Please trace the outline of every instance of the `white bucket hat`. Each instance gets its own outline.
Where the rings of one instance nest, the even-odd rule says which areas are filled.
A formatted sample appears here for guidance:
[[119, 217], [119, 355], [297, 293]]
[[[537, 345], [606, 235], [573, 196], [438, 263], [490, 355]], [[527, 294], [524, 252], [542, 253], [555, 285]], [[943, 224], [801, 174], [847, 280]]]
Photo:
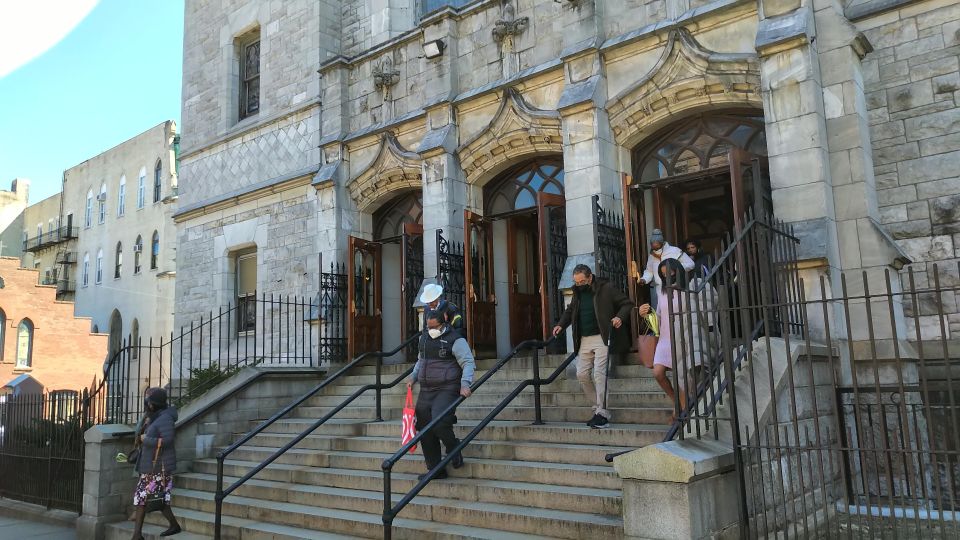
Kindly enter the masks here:
[[420, 298], [420, 302], [426, 305], [440, 298], [443, 293], [443, 286], [436, 284], [427, 284], [424, 288]]

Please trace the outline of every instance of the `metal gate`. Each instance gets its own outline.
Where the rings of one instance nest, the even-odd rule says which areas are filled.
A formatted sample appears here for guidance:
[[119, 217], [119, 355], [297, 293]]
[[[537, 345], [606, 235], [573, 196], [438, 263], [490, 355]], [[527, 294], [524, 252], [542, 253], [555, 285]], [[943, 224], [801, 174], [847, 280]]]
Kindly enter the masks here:
[[80, 513], [82, 504], [84, 464], [84, 433], [93, 423], [84, 404], [87, 392], [57, 391], [43, 394], [0, 396], [0, 496], [42, 506]]

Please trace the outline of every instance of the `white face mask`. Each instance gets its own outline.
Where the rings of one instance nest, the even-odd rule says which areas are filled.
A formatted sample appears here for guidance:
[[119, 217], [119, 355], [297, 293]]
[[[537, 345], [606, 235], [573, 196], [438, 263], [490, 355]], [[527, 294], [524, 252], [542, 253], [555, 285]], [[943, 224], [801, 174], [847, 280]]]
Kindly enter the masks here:
[[661, 248], [659, 249], [657, 249], [653, 250], [653, 253], [657, 255], [659, 255], [662, 253], [663, 249]]
[[439, 338], [442, 334], [442, 330], [438, 328], [433, 328], [435, 329], [430, 329], [429, 328], [428, 333], [431, 338], [435, 339]]

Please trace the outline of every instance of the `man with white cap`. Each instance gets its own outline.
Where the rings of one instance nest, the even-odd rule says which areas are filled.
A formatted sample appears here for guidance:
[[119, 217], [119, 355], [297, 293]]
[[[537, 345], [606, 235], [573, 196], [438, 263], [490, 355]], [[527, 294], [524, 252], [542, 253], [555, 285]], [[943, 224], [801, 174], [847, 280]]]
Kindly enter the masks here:
[[443, 287], [438, 284], [426, 284], [420, 297], [420, 302], [426, 307], [425, 311], [424, 328], [427, 328], [426, 321], [426, 313], [431, 312], [439, 313], [442, 317], [442, 322], [457, 330], [462, 332], [464, 323], [462, 315], [459, 307], [443, 298]]
[[[658, 229], [654, 229], [651, 234], [650, 239], [650, 253], [647, 260], [645, 270], [638, 280], [641, 285], [650, 285], [656, 288], [662, 287], [662, 280], [658, 270], [659, 265], [665, 260], [670, 259], [675, 259], [679, 261], [682, 266], [687, 272], [692, 271], [695, 267], [694, 261], [678, 247], [671, 245], [666, 242], [662, 230]], [[658, 291], [654, 290], [652, 295], [655, 299]]]

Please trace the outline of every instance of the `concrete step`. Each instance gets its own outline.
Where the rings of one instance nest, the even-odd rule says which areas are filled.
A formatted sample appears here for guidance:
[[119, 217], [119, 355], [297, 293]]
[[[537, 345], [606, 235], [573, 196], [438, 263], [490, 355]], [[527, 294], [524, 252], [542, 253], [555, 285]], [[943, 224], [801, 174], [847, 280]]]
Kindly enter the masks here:
[[[611, 392], [663, 392], [653, 376], [621, 379], [611, 378], [608, 383]], [[511, 381], [494, 378], [488, 381], [478, 389], [478, 394], [485, 393], [506, 396], [527, 376]], [[569, 393], [581, 391], [580, 383], [575, 379], [568, 379], [560, 378], [552, 384], [541, 387], [542, 393], [556, 392]], [[362, 386], [374, 381], [365, 380], [361, 382], [348, 383], [344, 381], [326, 388], [320, 395], [334, 395], [347, 396], [352, 394]], [[405, 385], [401, 383], [392, 388], [383, 390], [384, 395], [394, 394], [405, 395], [406, 391]]]
[[[484, 428], [478, 436], [478, 440], [497, 441], [514, 441], [637, 447], [660, 442], [668, 426], [659, 424], [645, 424], [641, 425], [612, 423], [608, 428], [596, 430], [588, 428], [585, 423], [557, 422], [536, 426], [527, 421], [516, 421], [494, 420]], [[389, 437], [399, 441], [401, 429], [399, 420], [377, 422], [334, 418], [318, 428], [314, 433], [320, 435]], [[294, 418], [278, 420], [263, 433], [284, 434], [299, 434], [314, 423], [315, 419], [301, 419]], [[460, 419], [454, 427], [459, 437], [463, 437], [479, 423], [475, 420]]]
[[[515, 366], [509, 363], [493, 374], [492, 381], [522, 381], [533, 377], [532, 368]], [[611, 368], [609, 375], [612, 378], [645, 378], [653, 380], [652, 370], [636, 365], [626, 365]], [[376, 382], [373, 374], [358, 374], [352, 372], [338, 379], [340, 385], [362, 385]], [[475, 372], [474, 381], [487, 374], [488, 370], [478, 368]], [[540, 374], [543, 378], [548, 377], [554, 369], [541, 367]], [[382, 376], [383, 382], [389, 382], [403, 371], [399, 371], [395, 374]]]
[[[464, 451], [465, 458], [535, 461], [576, 465], [591, 465], [602, 464], [607, 453], [633, 449], [631, 447], [532, 442], [492, 441], [475, 439]], [[394, 452], [400, 448], [400, 437], [348, 437], [333, 435], [310, 435], [294, 448], [318, 451], [364, 451], [388, 453]], [[260, 434], [250, 441], [249, 446], [279, 448], [288, 443], [295, 435]]]
[[[547, 368], [554, 369], [567, 359], [566, 355], [541, 355], [538, 359], [538, 364], [543, 368]], [[394, 376], [412, 367], [413, 363], [402, 363], [400, 364], [388, 364], [381, 367], [381, 374], [390, 374]], [[509, 360], [505, 367], [522, 368], [531, 369], [533, 364], [533, 359], [531, 355], [526, 357], [516, 357]], [[349, 375], [372, 375], [376, 373], [376, 366], [372, 364], [357, 366], [350, 371]], [[499, 362], [499, 359], [481, 359], [475, 361], [478, 370], [486, 370], [491, 368]]]
[[[441, 481], [431, 482], [419, 496], [464, 501], [487, 502], [546, 509], [551, 509], [619, 516], [622, 511], [620, 490], [599, 489], [459, 478], [452, 478]], [[371, 510], [354, 505], [347, 508], [337, 501], [316, 501], [316, 505], [328, 508], [344, 508], [374, 513], [379, 511], [382, 500], [383, 476], [381, 472], [355, 471], [344, 469], [327, 469], [311, 479], [324, 479], [323, 483], [311, 484], [301, 483], [292, 485], [283, 482], [255, 479], [248, 480], [236, 491], [236, 495], [280, 502], [304, 502], [291, 496], [292, 491], [305, 490], [318, 495], [317, 489], [358, 490], [375, 495], [377, 506]], [[177, 476], [177, 485], [185, 489], [209, 492], [216, 492], [216, 474], [186, 473]], [[419, 482], [416, 474], [392, 474], [392, 492], [403, 496]], [[238, 477], [224, 477], [224, 486], [230, 486]], [[339, 497], [338, 492], [330, 491], [331, 497]]]
[[[151, 514], [145, 522], [142, 531], [143, 536], [145, 540], [162, 540], [159, 534], [166, 530], [167, 526], [166, 520], [158, 514]], [[127, 521], [108, 525], [106, 526], [103, 540], [128, 540], [132, 537], [134, 526], [131, 521]], [[174, 537], [178, 540], [213, 540], [212, 536], [197, 534], [190, 532], [186, 529]], [[182, 528], [185, 524], [186, 520], [179, 510], [176, 512]]]
[[[612, 421], [631, 424], [662, 424], [666, 425], [673, 413], [673, 409], [664, 407], [630, 408], [618, 408], [610, 407]], [[593, 416], [593, 411], [584, 405], [583, 407], [541, 407], [541, 419], [546, 422], [574, 422], [581, 421], [585, 423]], [[522, 421], [533, 421], [535, 417], [535, 407], [511, 406], [503, 409], [496, 418], [501, 420]], [[469, 406], [471, 402], [469, 398], [464, 404], [457, 408], [457, 419], [472, 420], [481, 420], [489, 414], [492, 408]], [[376, 417], [375, 407], [351, 406], [337, 413], [336, 417], [348, 419], [364, 419], [371, 420]], [[316, 420], [328, 413], [330, 407], [301, 407], [296, 412], [297, 417]], [[382, 417], [386, 420], [402, 418], [402, 407], [382, 407]]]
[[[402, 515], [413, 519], [465, 526], [480, 527], [495, 522], [500, 530], [562, 538], [609, 538], [622, 534], [622, 520], [618, 517], [563, 511], [522, 507], [495, 503], [460, 501], [419, 496], [405, 508]], [[294, 502], [284, 502], [237, 496], [227, 497], [222, 508], [225, 515], [265, 522], [340, 533], [355, 532], [354, 523], [339, 516], [342, 511], [365, 513], [378, 518], [382, 508], [382, 497], [379, 493], [356, 490], [293, 485], [286, 490], [287, 497]], [[214, 510], [213, 493], [191, 490], [175, 489], [174, 496], [178, 507], [209, 513]], [[336, 510], [334, 519], [317, 515], [319, 509]], [[395, 494], [395, 501], [401, 497]]]
[[[613, 407], [657, 407], [670, 408], [673, 404], [662, 391], [649, 391], [647, 392], [612, 392], [608, 394], [608, 403]], [[569, 407], [585, 407], [593, 405], [581, 391], [571, 392], [558, 392], [545, 390], [541, 392], [541, 402], [544, 407], [562, 406]], [[320, 407], [333, 408], [343, 402], [346, 396], [328, 395], [321, 395], [308, 400], [304, 405], [308, 407]], [[492, 407], [500, 403], [504, 396], [492, 393], [484, 393], [482, 389], [470, 398], [470, 405]], [[382, 395], [383, 407], [403, 407], [405, 399], [405, 393], [391, 393]], [[511, 403], [517, 406], [532, 406], [534, 402], [533, 388], [528, 388]], [[353, 406], [375, 406], [375, 393], [367, 392], [352, 402]]]
[[[313, 508], [311, 521], [317, 528], [296, 527], [290, 524], [278, 524], [223, 515], [222, 538], [232, 540], [336, 540], [352, 538], [383, 538], [382, 516], [358, 512]], [[541, 535], [529, 535], [484, 528], [449, 524], [398, 517], [393, 523], [393, 537], [399, 540], [532, 540], [545, 537]], [[212, 538], [214, 518], [213, 512], [203, 512], [179, 507], [174, 500], [174, 510], [185, 529], [194, 533], [193, 538]], [[131, 528], [125, 537], [109, 537], [109, 540], [129, 540]], [[163, 520], [158, 514], [151, 514], [147, 521]], [[114, 524], [110, 528], [118, 528], [121, 524]], [[177, 535], [177, 539], [185, 537]]]
[[[603, 489], [620, 489], [623, 484], [610, 465], [572, 465], [560, 463], [540, 463], [515, 460], [469, 459], [461, 469], [449, 469], [451, 476], [461, 478], [472, 478], [486, 480], [523, 482]], [[276, 462], [256, 476], [266, 480], [320, 484], [306, 479], [317, 468], [329, 468], [379, 472], [383, 461], [393, 453], [365, 452], [319, 452], [293, 449], [279, 457]], [[271, 456], [276, 449], [260, 447], [244, 447], [234, 452], [224, 464], [224, 474], [241, 477]], [[419, 452], [404, 456], [394, 467], [395, 473], [420, 474], [426, 471], [422, 456]], [[216, 459], [194, 461], [193, 472], [216, 474]]]

